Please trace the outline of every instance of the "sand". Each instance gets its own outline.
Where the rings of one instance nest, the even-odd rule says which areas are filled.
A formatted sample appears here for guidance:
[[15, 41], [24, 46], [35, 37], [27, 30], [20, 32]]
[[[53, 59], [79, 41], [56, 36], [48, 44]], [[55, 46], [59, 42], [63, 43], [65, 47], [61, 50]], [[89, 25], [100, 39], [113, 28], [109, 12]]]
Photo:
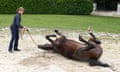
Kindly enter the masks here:
[[[112, 66], [111, 68], [97, 67], [99, 66], [93, 67], [88, 66], [88, 63], [85, 63], [68, 59], [58, 54], [51, 52], [46, 51], [39, 49], [38, 49], [36, 45], [34, 45], [29, 36], [26, 32], [25, 35], [24, 33], [23, 40], [20, 39], [19, 46], [19, 48], [23, 51], [19, 52], [10, 53], [6, 50], [8, 50], [9, 41], [11, 36], [10, 33], [9, 28], [4, 28], [0, 29], [0, 72], [120, 72], [120, 36], [119, 34], [115, 34], [99, 32], [99, 33], [97, 32], [95, 33], [97, 37], [101, 39], [102, 43], [102, 45], [104, 52], [101, 58], [100, 59], [102, 62], [110, 64]], [[43, 44], [49, 42], [45, 39], [45, 35], [49, 34], [53, 34], [53, 30], [45, 29], [30, 29], [30, 30], [35, 41], [39, 44]], [[64, 33], [69, 39], [73, 39], [77, 41], [78, 41], [78, 37], [79, 33], [86, 39], [88, 39], [89, 36], [88, 36], [87, 32], [79, 31], [63, 31], [63, 35]]]

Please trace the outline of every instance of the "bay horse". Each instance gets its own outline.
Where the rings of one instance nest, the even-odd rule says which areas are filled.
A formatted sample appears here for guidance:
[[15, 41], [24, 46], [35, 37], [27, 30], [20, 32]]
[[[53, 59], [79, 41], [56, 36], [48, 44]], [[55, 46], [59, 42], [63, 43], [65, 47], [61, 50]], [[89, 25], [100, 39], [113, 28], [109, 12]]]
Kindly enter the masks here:
[[[70, 59], [73, 59], [81, 61], [89, 62], [89, 65], [92, 66], [96, 66], [109, 67], [109, 65], [107, 64], [105, 64], [99, 61], [100, 58], [103, 53], [103, 50], [101, 46], [101, 41], [97, 38], [95, 36], [90, 30], [89, 33], [91, 37], [92, 35], [92, 37], [88, 39], [88, 41], [84, 40], [86, 39], [83, 39], [81, 35], [79, 35], [79, 40], [82, 41], [80, 42], [79, 42], [69, 39], [67, 39], [66, 36], [63, 35], [57, 30], [54, 31], [56, 34], [48, 35], [47, 34], [46, 39], [52, 44], [47, 44], [49, 43], [42, 45], [38, 45], [38, 49], [39, 48], [46, 50], [52, 50], [58, 53], [59, 53], [64, 56]], [[53, 40], [51, 39], [51, 37], [55, 37], [57, 39]], [[58, 34], [59, 38], [57, 38], [57, 36]], [[83, 42], [84, 43], [80, 43], [82, 42]]]

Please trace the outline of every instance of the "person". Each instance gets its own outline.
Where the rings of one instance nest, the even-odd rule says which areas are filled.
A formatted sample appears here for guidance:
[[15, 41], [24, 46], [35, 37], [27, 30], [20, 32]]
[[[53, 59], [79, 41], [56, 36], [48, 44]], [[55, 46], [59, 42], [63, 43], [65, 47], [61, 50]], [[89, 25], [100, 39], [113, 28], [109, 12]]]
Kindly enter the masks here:
[[19, 35], [19, 29], [25, 28], [21, 25], [21, 16], [24, 12], [24, 8], [23, 7], [19, 7], [17, 10], [17, 13], [14, 18], [13, 22], [10, 27], [12, 37], [11, 35], [11, 37], [10, 44], [9, 42], [9, 47], [8, 51], [11, 53], [13, 53], [13, 49], [15, 51], [20, 51], [20, 49], [18, 49]]

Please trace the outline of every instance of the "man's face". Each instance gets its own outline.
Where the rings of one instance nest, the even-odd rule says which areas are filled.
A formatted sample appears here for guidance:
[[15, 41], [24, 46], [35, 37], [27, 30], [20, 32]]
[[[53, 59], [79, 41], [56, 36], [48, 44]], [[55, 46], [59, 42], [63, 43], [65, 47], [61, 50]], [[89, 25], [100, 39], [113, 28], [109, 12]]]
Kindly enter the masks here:
[[23, 8], [22, 10], [19, 10], [18, 12], [19, 14], [23, 14], [24, 12]]

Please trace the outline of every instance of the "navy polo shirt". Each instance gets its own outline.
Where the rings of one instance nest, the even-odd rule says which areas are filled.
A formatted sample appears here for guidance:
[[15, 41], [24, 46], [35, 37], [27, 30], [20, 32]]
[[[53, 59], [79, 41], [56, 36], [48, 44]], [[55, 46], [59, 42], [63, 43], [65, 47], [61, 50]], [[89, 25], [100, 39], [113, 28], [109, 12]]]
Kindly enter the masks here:
[[16, 14], [14, 18], [13, 22], [11, 26], [13, 29], [17, 29], [18, 31], [19, 28], [23, 28], [23, 26], [21, 24], [21, 14]]

